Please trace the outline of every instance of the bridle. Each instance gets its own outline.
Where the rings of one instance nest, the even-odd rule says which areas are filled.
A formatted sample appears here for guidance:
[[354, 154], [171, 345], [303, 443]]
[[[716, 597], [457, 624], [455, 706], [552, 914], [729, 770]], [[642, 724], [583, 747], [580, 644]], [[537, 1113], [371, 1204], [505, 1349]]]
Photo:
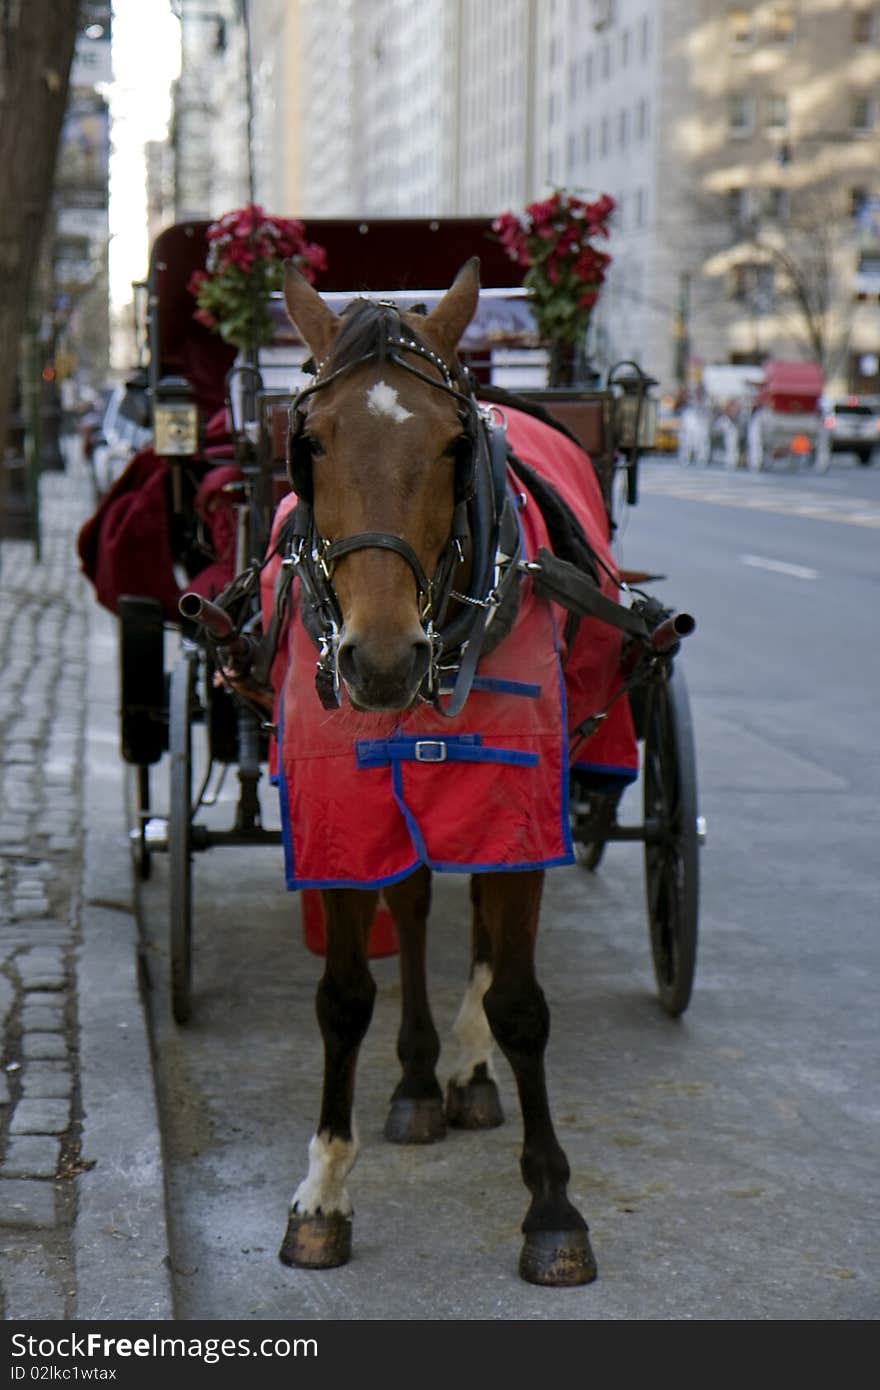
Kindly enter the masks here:
[[[460, 712], [470, 690], [480, 655], [489, 648], [489, 629], [500, 607], [507, 609], [518, 600], [519, 525], [506, 488], [507, 447], [503, 419], [495, 409], [481, 407], [467, 382], [463, 391], [449, 364], [402, 324], [395, 305], [380, 301], [378, 308], [378, 341], [368, 351], [326, 373], [330, 356], [315, 365], [313, 382], [299, 393], [291, 406], [288, 442], [288, 473], [298, 501], [290, 523], [276, 604], [284, 602], [294, 576], [301, 582], [303, 624], [319, 650], [315, 685], [324, 708], [339, 707], [340, 695], [337, 655], [343, 619], [332, 578], [336, 561], [360, 549], [392, 550], [406, 561], [416, 582], [421, 625], [431, 645], [431, 660], [419, 696], [450, 717]], [[403, 538], [386, 532], [364, 531], [328, 543], [316, 529], [313, 508], [313, 455], [308, 433], [308, 406], [314, 396], [358, 367], [374, 361], [391, 363], [456, 400], [464, 435], [455, 462], [454, 507], [450, 533], [432, 577], [427, 575], [413, 547]], [[471, 575], [465, 593], [454, 588], [455, 571], [465, 562], [466, 545], [470, 543]], [[440, 374], [440, 380], [418, 367], [413, 357], [431, 364]], [[441, 705], [440, 696], [449, 694], [449, 701]]]

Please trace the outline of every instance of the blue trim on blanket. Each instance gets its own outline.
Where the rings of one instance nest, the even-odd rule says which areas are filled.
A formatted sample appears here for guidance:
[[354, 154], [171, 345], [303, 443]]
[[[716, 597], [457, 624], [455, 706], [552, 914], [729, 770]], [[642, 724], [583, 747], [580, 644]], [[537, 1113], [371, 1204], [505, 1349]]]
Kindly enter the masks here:
[[574, 854], [514, 864], [480, 863], [467, 864], [451, 863], [415, 858], [410, 866], [396, 874], [370, 880], [331, 880], [307, 879], [287, 882], [286, 886], [289, 891], [329, 889], [335, 888], [356, 889], [380, 889], [404, 880], [421, 867], [428, 867], [433, 872], [450, 874], [487, 873], [514, 873], [572, 865], [575, 860]]
[[473, 680], [471, 687], [472, 691], [508, 694], [535, 699], [539, 699], [541, 692], [541, 685], [497, 677], [476, 675]]

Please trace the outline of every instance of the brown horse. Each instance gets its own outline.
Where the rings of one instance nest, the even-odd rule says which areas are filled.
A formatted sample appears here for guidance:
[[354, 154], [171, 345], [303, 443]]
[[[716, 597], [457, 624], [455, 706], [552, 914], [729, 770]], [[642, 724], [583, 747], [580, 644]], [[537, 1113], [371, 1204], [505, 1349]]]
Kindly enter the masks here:
[[[338, 318], [291, 265], [286, 272], [287, 311], [315, 358], [315, 379], [293, 405], [290, 466], [298, 502], [288, 559], [299, 584], [301, 622], [319, 649], [318, 684], [327, 729], [384, 716], [388, 725], [423, 705], [453, 716], [466, 700], [479, 653], [502, 641], [525, 583], [509, 534], [511, 504], [494, 484], [490, 433], [456, 359], [456, 347], [478, 304], [478, 261], [468, 262], [429, 315], [364, 300]], [[422, 1143], [442, 1139], [447, 1123], [475, 1129], [499, 1124], [502, 1118], [489, 1052], [494, 1037], [513, 1070], [525, 1129], [520, 1171], [530, 1194], [519, 1268], [524, 1279], [549, 1286], [587, 1283], [597, 1274], [585, 1222], [568, 1198], [569, 1165], [554, 1132], [543, 1069], [550, 1014], [533, 967], [544, 868], [473, 874], [472, 974], [456, 1027], [462, 1055], [444, 1098], [435, 1073], [440, 1045], [428, 1003], [424, 955], [432, 871], [423, 864], [382, 887], [399, 935], [403, 1004], [398, 1049], [403, 1074], [392, 1096], [385, 1136], [396, 1143]], [[346, 1262], [351, 1251], [352, 1211], [346, 1185], [358, 1148], [353, 1106], [356, 1061], [372, 1012], [376, 988], [368, 964], [367, 937], [379, 893], [375, 887], [325, 887], [326, 965], [317, 993], [317, 1012], [326, 1051], [321, 1113], [309, 1150], [309, 1171], [295, 1192], [280, 1259], [291, 1265], [324, 1269]], [[433, 737], [410, 744], [414, 758], [433, 762], [446, 757], [446, 745]], [[287, 682], [302, 681], [303, 662], [293, 662]]]

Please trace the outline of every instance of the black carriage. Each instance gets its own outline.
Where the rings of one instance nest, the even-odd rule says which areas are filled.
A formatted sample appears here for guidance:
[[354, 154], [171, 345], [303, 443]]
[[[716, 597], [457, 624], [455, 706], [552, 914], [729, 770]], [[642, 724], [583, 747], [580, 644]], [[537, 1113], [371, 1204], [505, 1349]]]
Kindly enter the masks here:
[[[234, 571], [215, 602], [191, 591], [183, 598], [177, 617], [179, 653], [168, 663], [164, 655], [169, 616], [149, 594], [120, 598], [123, 756], [138, 772], [137, 823], [131, 831], [139, 872], [148, 875], [153, 851], [169, 852], [171, 997], [174, 1018], [183, 1023], [191, 1012], [194, 854], [229, 843], [278, 843], [279, 833], [263, 827], [258, 788], [267, 754], [268, 716], [255, 701], [234, 693], [218, 673], [260, 639], [259, 575], [275, 506], [288, 487], [286, 457], [292, 399], [308, 381], [302, 370], [307, 352], [289, 325], [280, 299], [270, 306], [277, 332], [273, 344], [253, 359], [235, 361], [234, 351], [192, 318], [194, 301], [186, 286], [192, 272], [204, 264], [206, 223], [185, 223], [163, 232], [152, 251], [149, 280], [150, 383], [155, 424], [154, 453], [168, 464], [172, 549], [185, 568], [203, 539], [193, 505], [200, 481], [221, 456], [239, 475], [224, 485], [235, 510]], [[542, 361], [519, 272], [492, 238], [485, 219], [311, 220], [307, 234], [326, 249], [328, 267], [315, 285], [336, 311], [358, 292], [395, 300], [402, 308], [435, 302], [468, 256], [479, 255], [483, 286], [477, 315], [462, 345], [462, 355], [486, 402], [510, 401], [545, 415], [582, 445], [599, 479], [610, 528], [624, 493], [629, 503], [637, 501], [639, 455], [652, 447], [650, 381], [634, 362], [619, 364], [604, 382], [555, 390], [542, 384]], [[675, 655], [694, 622], [670, 612], [641, 588], [652, 576], [621, 573], [626, 599], [609, 618], [625, 628], [628, 665], [622, 680], [642, 746], [643, 818], [637, 825], [618, 822], [619, 792], [573, 773], [570, 791], [571, 830], [581, 864], [593, 871], [610, 841], [639, 840], [644, 846], [650, 940], [660, 1002], [675, 1017], [689, 1003], [696, 959], [700, 838], [693, 735], [686, 685]], [[240, 788], [234, 826], [219, 831], [202, 823], [200, 809], [213, 798], [214, 778], [234, 765]], [[586, 586], [566, 570], [544, 576], [551, 596], [582, 613], [597, 612]], [[148, 769], [170, 753], [170, 793], [166, 820], [151, 815]]]

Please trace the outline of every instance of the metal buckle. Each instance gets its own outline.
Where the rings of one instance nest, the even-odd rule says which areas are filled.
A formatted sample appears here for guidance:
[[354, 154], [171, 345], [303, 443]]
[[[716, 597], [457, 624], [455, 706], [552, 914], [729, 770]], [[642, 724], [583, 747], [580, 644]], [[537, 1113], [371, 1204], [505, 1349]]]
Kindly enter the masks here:
[[441, 740], [422, 740], [416, 742], [414, 746], [414, 756], [416, 761], [438, 763], [445, 761], [447, 756], [447, 747], [445, 742]]

